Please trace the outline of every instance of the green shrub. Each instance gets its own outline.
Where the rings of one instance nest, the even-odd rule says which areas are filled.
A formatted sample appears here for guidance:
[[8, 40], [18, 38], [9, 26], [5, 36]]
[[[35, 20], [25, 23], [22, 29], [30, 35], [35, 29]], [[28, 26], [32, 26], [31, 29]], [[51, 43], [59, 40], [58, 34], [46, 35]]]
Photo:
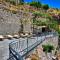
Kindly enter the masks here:
[[39, 2], [33, 2], [29, 3], [31, 7], [32, 6], [39, 8], [41, 7], [41, 3]]
[[48, 52], [52, 52], [53, 49], [54, 51], [54, 47], [53, 46], [48, 44], [49, 45], [42, 45], [43, 49], [43, 51], [47, 53]]
[[42, 6], [44, 10], [48, 10], [49, 8], [50, 7], [46, 4]]

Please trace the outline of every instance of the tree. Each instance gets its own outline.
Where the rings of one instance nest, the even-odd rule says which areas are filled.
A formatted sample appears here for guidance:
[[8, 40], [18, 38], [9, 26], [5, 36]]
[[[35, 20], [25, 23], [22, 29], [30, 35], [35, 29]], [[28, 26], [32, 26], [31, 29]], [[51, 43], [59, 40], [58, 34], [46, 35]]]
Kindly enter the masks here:
[[48, 10], [49, 8], [50, 7], [46, 4], [42, 6], [44, 10]]
[[20, 2], [24, 2], [24, 0], [20, 0]]
[[20, 4], [24, 4], [24, 0], [20, 0]]
[[39, 2], [32, 2], [31, 1], [30, 6], [33, 6], [39, 8], [41, 7], [41, 3]]

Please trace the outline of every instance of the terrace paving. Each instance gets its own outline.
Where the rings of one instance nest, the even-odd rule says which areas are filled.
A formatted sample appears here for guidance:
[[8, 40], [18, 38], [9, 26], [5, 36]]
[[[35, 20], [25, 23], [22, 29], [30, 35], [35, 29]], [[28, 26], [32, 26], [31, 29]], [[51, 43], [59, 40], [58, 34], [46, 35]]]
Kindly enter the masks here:
[[7, 60], [7, 59], [9, 56], [9, 43], [10, 43], [14, 40], [10, 40], [6, 39], [4, 41], [0, 41], [0, 60]]
[[[22, 47], [19, 48], [23, 48], [21, 50], [23, 49], [26, 48], [26, 45], [27, 43], [26, 43], [26, 40], [25, 40], [26, 38], [19, 38], [19, 39], [14, 39], [13, 37], [12, 40], [5, 39], [4, 41], [0, 41], [0, 60], [7, 60], [7, 58], [9, 58], [9, 43], [10, 43], [14, 41], [16, 42], [16, 41], [19, 41], [19, 40], [22, 41], [21, 44]], [[31, 45], [32, 43], [34, 43], [35, 39], [37, 39], [36, 36], [35, 39], [32, 40], [30, 39], [29, 41], [29, 45]], [[48, 40], [54, 40], [54, 39], [50, 39], [50, 38], [47, 39], [46, 42], [42, 44], [44, 44], [47, 43]], [[57, 45], [57, 41], [56, 40], [58, 39], [58, 37], [57, 38], [55, 37], [55, 39], [56, 39], [54, 43]], [[39, 37], [38, 40], [40, 40], [41, 38]], [[42, 39], [44, 39], [44, 36], [42, 37]], [[49, 37], [49, 35], [46, 36]], [[18, 50], [15, 50], [19, 52]], [[50, 36], [52, 36], [51, 34]], [[51, 41], [53, 43], [53, 42]], [[23, 43], [24, 43], [24, 44]], [[20, 50], [20, 49], [19, 49]], [[39, 49], [38, 49], [39, 50]], [[39, 51], [38, 51], [39, 52]], [[42, 53], [41, 54], [42, 54]]]

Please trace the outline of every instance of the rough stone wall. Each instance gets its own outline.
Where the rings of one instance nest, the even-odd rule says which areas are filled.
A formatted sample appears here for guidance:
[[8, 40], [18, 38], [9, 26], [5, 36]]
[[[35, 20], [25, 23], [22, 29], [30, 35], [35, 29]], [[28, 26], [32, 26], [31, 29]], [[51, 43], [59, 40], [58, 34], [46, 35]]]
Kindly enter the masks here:
[[31, 13], [25, 13], [23, 20], [24, 21], [23, 24], [24, 28], [24, 32], [32, 32], [32, 27], [31, 29], [32, 25], [32, 17], [33, 17]]
[[0, 34], [8, 34], [9, 33], [10, 34], [18, 32], [18, 31], [20, 27], [19, 28], [20, 24], [19, 21], [19, 17], [16, 16], [16, 15], [6, 11], [4, 10], [3, 12], [3, 9], [0, 9]]
[[[31, 32], [29, 31], [31, 31], [30, 27], [31, 29], [31, 24], [30, 19], [31, 21], [32, 15], [28, 12], [29, 13], [22, 12], [20, 11], [15, 14], [12, 13], [12, 12], [4, 10], [5, 9], [0, 8], [0, 34], [11, 34], [18, 33], [18, 32], [21, 28], [20, 24], [21, 25], [20, 19], [21, 21], [22, 19], [24, 27], [24, 32], [27, 31]], [[23, 22], [25, 21], [27, 21], [27, 22]], [[1, 6], [2, 6], [2, 5], [1, 4]], [[27, 29], [26, 30], [26, 28], [27, 28]]]

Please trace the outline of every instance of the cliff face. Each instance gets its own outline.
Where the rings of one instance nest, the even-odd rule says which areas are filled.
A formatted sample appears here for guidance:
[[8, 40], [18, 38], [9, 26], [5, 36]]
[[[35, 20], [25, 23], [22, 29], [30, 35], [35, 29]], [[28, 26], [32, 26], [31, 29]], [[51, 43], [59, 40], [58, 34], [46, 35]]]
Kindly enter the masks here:
[[19, 11], [16, 13], [12, 13], [11, 11], [5, 10], [4, 5], [1, 5], [0, 3], [0, 34], [11, 34], [18, 33], [18, 30], [19, 32], [21, 28], [20, 24], [21, 26], [21, 19], [22, 21], [24, 26], [24, 30], [23, 28], [24, 32], [27, 31], [31, 32], [30, 26], [31, 28], [31, 22], [32, 14], [28, 12], [20, 11]]

